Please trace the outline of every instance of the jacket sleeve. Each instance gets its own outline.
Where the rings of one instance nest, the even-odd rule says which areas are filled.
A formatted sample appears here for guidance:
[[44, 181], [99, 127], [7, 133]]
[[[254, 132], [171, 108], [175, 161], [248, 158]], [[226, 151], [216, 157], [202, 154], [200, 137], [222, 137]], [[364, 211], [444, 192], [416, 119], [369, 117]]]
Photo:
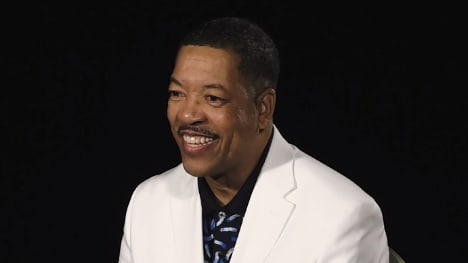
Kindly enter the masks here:
[[124, 226], [123, 231], [123, 237], [122, 235], [120, 250], [118, 263], [134, 263], [133, 259], [131, 245], [131, 235], [132, 215], [132, 211], [134, 194], [133, 194], [130, 200], [129, 204], [127, 208]]
[[389, 250], [384, 225], [383, 217], [380, 209], [375, 202], [367, 202], [351, 210], [350, 215], [344, 218], [334, 234], [327, 242], [329, 242], [324, 252], [318, 261], [320, 263], [389, 263]]

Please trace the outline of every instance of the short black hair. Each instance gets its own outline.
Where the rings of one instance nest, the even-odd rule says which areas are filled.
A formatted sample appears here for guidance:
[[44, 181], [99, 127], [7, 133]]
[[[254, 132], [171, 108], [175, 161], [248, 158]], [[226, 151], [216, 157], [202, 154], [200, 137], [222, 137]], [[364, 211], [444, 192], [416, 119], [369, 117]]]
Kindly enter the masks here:
[[181, 41], [180, 47], [189, 45], [206, 46], [228, 50], [237, 54], [240, 60], [239, 67], [239, 71], [245, 79], [254, 90], [254, 97], [269, 87], [275, 89], [277, 88], [280, 66], [279, 52], [272, 38], [257, 24], [245, 18], [237, 17], [219, 17], [203, 23], [188, 33]]

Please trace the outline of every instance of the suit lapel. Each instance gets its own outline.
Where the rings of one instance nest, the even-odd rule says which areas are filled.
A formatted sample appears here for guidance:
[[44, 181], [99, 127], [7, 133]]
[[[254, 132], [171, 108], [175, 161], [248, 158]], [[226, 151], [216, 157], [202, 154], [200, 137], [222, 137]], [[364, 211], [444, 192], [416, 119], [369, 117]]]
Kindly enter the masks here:
[[294, 203], [287, 200], [287, 195], [295, 189], [296, 185], [293, 173], [293, 158], [294, 150], [281, 136], [276, 129], [270, 150], [255, 187], [249, 202], [232, 258], [230, 263], [263, 262], [279, 238], [290, 217], [294, 210]]
[[[296, 186], [293, 173], [293, 159], [294, 149], [284, 139], [275, 127], [274, 137], [267, 157], [251, 196], [231, 261], [231, 263], [263, 262], [276, 243], [294, 210], [294, 204], [287, 199], [288, 194], [292, 192]], [[188, 262], [203, 263], [202, 218], [202, 212], [200, 198], [198, 192], [197, 179], [188, 174], [179, 166], [172, 177], [169, 188], [175, 192], [171, 201], [172, 231], [174, 235], [174, 245], [180, 253], [176, 253], [174, 262], [184, 263]]]
[[174, 256], [175, 260], [170, 262], [177, 262], [184, 263], [188, 262], [201, 263], [203, 262], [202, 239], [202, 213], [196, 178], [186, 173], [183, 170], [179, 172], [180, 176], [175, 176], [171, 186], [176, 191], [175, 196], [171, 201], [172, 231], [174, 235], [174, 245], [177, 252]]

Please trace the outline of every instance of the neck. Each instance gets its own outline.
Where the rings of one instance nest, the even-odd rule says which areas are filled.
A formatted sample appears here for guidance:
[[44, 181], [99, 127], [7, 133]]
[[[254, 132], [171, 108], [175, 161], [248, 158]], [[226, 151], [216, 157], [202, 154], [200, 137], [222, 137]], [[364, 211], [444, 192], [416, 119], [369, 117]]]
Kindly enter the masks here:
[[247, 160], [252, 160], [254, 161], [242, 169], [236, 174], [215, 176], [216, 177], [205, 177], [206, 182], [215, 196], [218, 200], [221, 205], [225, 205], [230, 202], [239, 191], [249, 177], [254, 173], [260, 172], [255, 170], [259, 163], [264, 161], [262, 157], [265, 150], [269, 143], [270, 138], [272, 134], [272, 129], [263, 131], [265, 140], [262, 142], [263, 147], [253, 148], [256, 149], [261, 149], [261, 151], [255, 153], [255, 157], [251, 158], [247, 158]]
[[218, 200], [219, 204], [223, 206], [229, 203], [234, 197], [238, 192], [242, 185], [245, 180], [240, 184], [231, 185], [223, 183], [224, 182], [219, 182], [219, 177], [217, 181], [217, 179], [210, 177], [205, 177], [205, 179], [208, 185], [212, 191], [217, 200]]

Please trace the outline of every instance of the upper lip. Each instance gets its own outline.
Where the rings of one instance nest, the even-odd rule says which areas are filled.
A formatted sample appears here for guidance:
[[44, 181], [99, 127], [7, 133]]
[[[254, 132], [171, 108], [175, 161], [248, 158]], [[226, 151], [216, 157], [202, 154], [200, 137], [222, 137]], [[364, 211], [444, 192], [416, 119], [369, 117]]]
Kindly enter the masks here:
[[183, 128], [180, 128], [178, 132], [180, 135], [197, 136], [208, 137], [213, 138], [217, 138], [218, 136], [210, 132], [200, 128], [196, 127], [187, 127]]

